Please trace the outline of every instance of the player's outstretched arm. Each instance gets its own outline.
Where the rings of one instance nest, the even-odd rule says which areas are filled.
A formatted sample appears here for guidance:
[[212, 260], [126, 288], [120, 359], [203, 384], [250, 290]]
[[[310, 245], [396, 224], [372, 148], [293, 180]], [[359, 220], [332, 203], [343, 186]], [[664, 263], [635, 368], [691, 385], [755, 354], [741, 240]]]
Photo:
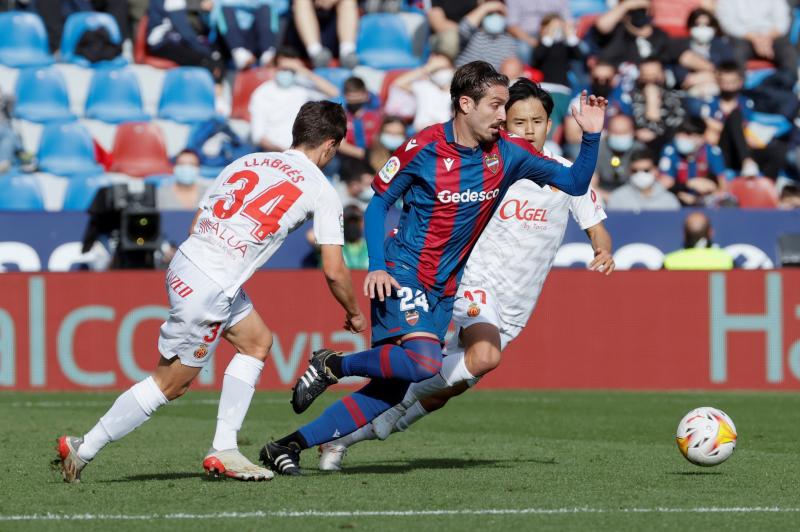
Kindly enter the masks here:
[[571, 112], [573, 117], [581, 128], [584, 133], [598, 133], [602, 132], [604, 126], [605, 116], [608, 101], [604, 98], [593, 95], [587, 95], [587, 91], [583, 90], [579, 98], [579, 102], [577, 106], [572, 106]]
[[323, 244], [320, 248], [323, 272], [331, 292], [334, 297], [344, 309], [346, 313], [344, 328], [352, 332], [360, 332], [366, 329], [366, 319], [359, 307], [353, 289], [350, 272], [344, 261], [341, 245]]
[[386, 272], [386, 266], [384, 252], [384, 243], [385, 221], [390, 204], [381, 195], [376, 194], [371, 200], [365, 212], [365, 236], [367, 244], [369, 257], [369, 272], [364, 281], [364, 294], [371, 299], [377, 297], [381, 301], [390, 296], [393, 286], [396, 290], [401, 288], [398, 282]]
[[594, 253], [594, 258], [589, 267], [590, 270], [604, 273], [609, 276], [615, 269], [615, 264], [612, 253], [612, 238], [602, 222], [599, 223], [585, 230], [590, 239]]

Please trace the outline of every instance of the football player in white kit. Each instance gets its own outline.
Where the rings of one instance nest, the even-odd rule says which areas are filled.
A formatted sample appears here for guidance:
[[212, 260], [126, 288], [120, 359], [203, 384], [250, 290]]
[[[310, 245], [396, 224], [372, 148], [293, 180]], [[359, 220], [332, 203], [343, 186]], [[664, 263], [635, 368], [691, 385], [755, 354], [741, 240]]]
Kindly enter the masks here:
[[288, 233], [313, 216], [313, 232], [321, 250], [323, 272], [333, 295], [346, 312], [345, 328], [355, 333], [364, 330], [367, 322], [357, 303], [343, 256], [342, 206], [337, 193], [320, 170], [334, 155], [346, 132], [346, 116], [341, 106], [328, 102], [311, 102], [303, 105], [293, 125], [293, 148], [283, 152], [255, 153], [238, 159], [222, 171], [201, 201], [188, 238], [179, 248], [166, 273], [166, 289], [170, 305], [169, 318], [161, 327], [158, 345], [161, 356], [154, 374], [125, 391], [84, 437], [63, 436], [58, 439], [58, 454], [65, 482], [79, 482], [82, 470], [106, 444], [120, 439], [148, 420], [158, 408], [184, 394], [224, 337], [238, 351], [225, 370], [213, 443], [202, 464], [209, 474], [248, 480], [269, 480], [274, 473], [252, 463], [239, 452], [237, 438], [272, 343], [272, 335], [241, 287], [280, 246]]
[[[565, 232], [570, 212], [590, 238], [595, 256], [588, 268], [609, 275], [614, 269], [610, 236], [601, 221], [607, 217], [591, 187], [585, 196], [573, 197], [551, 187], [542, 187], [528, 180], [521, 180], [511, 187], [479, 239], [469, 259], [459, 286], [453, 312], [456, 331], [448, 344], [440, 373], [429, 379], [412, 385], [401, 403], [351, 434], [320, 446], [319, 469], [339, 471], [346, 449], [358, 441], [387, 438], [391, 433], [404, 430], [424, 416], [444, 406], [449, 399], [464, 392], [484, 375], [499, 365], [502, 351], [521, 332], [531, 315]], [[568, 166], [569, 162], [543, 148], [551, 124], [550, 115], [554, 104], [549, 94], [536, 84], [526, 79], [520, 79], [510, 87], [505, 129], [528, 140], [539, 150]]]

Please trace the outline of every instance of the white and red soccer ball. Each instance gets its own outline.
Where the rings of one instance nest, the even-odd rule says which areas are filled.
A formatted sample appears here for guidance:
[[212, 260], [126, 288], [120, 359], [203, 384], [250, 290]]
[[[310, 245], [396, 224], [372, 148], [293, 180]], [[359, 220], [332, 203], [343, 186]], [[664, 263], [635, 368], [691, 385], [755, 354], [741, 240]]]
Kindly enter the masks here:
[[711, 407], [701, 407], [691, 411], [683, 417], [678, 426], [676, 438], [678, 447], [683, 456], [692, 463], [701, 466], [712, 466], [720, 464], [729, 458], [735, 449], [737, 438], [736, 428], [730, 417], [721, 410]]

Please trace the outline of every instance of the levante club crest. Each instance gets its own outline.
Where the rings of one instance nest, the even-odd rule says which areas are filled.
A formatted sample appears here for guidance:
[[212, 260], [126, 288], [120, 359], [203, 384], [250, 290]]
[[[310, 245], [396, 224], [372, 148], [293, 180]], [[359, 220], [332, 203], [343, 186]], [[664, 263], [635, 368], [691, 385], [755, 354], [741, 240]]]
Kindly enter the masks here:
[[405, 318], [406, 320], [409, 325], [412, 326], [416, 325], [419, 320], [419, 314], [416, 310], [406, 311]]
[[493, 153], [485, 156], [484, 161], [487, 168], [494, 174], [496, 174], [499, 168], [500, 162], [498, 154]]

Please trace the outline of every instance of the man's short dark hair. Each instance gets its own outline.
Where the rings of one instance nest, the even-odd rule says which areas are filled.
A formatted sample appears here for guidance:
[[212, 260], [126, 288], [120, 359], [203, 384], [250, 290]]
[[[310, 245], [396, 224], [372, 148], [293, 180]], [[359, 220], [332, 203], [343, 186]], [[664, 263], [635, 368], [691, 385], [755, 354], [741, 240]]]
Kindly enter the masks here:
[[739, 63], [735, 61], [729, 60], [720, 63], [717, 67], [717, 73], [735, 73], [744, 78], [744, 71]]
[[365, 161], [358, 159], [348, 157], [343, 159], [340, 172], [340, 178], [343, 182], [348, 183], [352, 181], [360, 181], [364, 174], [368, 174], [373, 175], [374, 173], [370, 165]]
[[296, 48], [289, 46], [282, 46], [277, 49], [275, 56], [275, 61], [279, 58], [294, 58], [299, 59], [302, 57], [300, 53]]
[[337, 145], [341, 142], [346, 133], [347, 123], [345, 112], [341, 105], [327, 101], [318, 101], [304, 103], [294, 121], [292, 129], [293, 142], [291, 146], [296, 147], [304, 146], [312, 149], [319, 146], [328, 140], [334, 140]]
[[554, 107], [554, 103], [551, 95], [538, 84], [526, 78], [519, 78], [509, 89], [509, 99], [505, 106], [507, 113], [516, 102], [525, 100], [529, 98], [533, 98], [539, 100], [546, 112], [549, 119]]
[[695, 9], [690, 12], [687, 18], [687, 28], [690, 29], [695, 26], [697, 21], [700, 17], [704, 16], [708, 17], [710, 22], [710, 26], [714, 28], [718, 35], [721, 31], [718, 20], [713, 12], [701, 7]]
[[452, 80], [450, 90], [452, 106], [455, 113], [462, 112], [459, 103], [460, 96], [467, 96], [477, 103], [486, 93], [489, 88], [493, 86], [500, 85], [507, 87], [509, 82], [508, 77], [496, 71], [492, 65], [484, 61], [473, 61], [462, 66], [456, 70]]
[[344, 81], [343, 88], [343, 93], [352, 92], [366, 92], [367, 88], [365, 82], [360, 78], [355, 76], [351, 76]]
[[706, 123], [702, 118], [694, 116], [689, 116], [683, 120], [683, 121], [678, 127], [676, 131], [679, 133], [694, 134], [704, 135], [706, 130]]
[[642, 147], [634, 150], [630, 155], [629, 164], [642, 160], [650, 160], [654, 165], [656, 161], [656, 157], [654, 153], [651, 149], [646, 147]]

